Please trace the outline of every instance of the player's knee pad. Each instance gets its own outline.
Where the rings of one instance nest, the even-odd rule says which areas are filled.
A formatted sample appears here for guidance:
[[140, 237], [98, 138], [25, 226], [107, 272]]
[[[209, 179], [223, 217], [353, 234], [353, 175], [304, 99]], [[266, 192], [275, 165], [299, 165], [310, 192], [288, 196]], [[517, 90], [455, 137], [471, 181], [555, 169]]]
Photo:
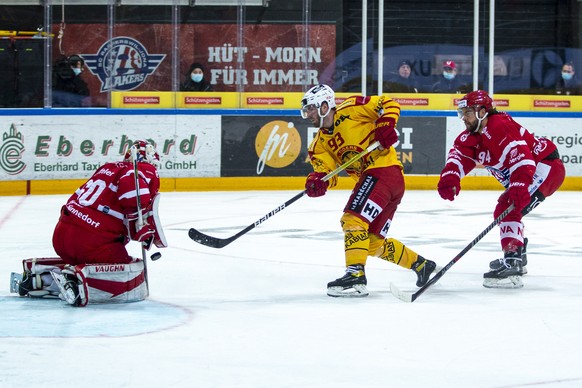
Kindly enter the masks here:
[[392, 238], [389, 238], [384, 240], [380, 247], [376, 251], [374, 255], [382, 259], [396, 264], [405, 268], [410, 269], [412, 265], [418, 258], [418, 254], [397, 240]]
[[344, 213], [340, 220], [342, 229], [344, 232], [351, 231], [355, 231], [359, 230], [368, 231], [369, 225], [367, 222], [356, 216], [350, 213]]
[[80, 290], [86, 293], [87, 303], [95, 304], [100, 303], [119, 303], [134, 302], [144, 300], [147, 296], [148, 292], [145, 277], [144, 261], [138, 261], [127, 264], [82, 264], [74, 267], [79, 283]]
[[370, 233], [369, 236], [370, 243], [369, 244], [369, 250], [368, 255], [371, 256], [379, 256], [380, 253], [378, 253], [380, 248], [384, 243], [385, 239], [382, 237], [372, 233]]
[[345, 251], [346, 265], [361, 264], [365, 264], [367, 259], [369, 247], [368, 224], [352, 214], [346, 213], [341, 217], [341, 223], [344, 234], [344, 247]]

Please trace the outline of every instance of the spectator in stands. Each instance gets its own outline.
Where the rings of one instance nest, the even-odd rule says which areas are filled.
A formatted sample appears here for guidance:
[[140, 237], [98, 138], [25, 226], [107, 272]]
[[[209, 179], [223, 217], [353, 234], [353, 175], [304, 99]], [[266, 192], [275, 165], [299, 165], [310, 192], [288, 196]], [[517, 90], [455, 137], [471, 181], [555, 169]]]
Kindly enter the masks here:
[[418, 81], [412, 74], [412, 66], [410, 61], [406, 60], [403, 60], [398, 63], [397, 70], [398, 74], [393, 77], [388, 81], [387, 90], [389, 92], [412, 93], [418, 93], [420, 88], [419, 87]]
[[556, 94], [571, 95], [578, 95], [582, 94], [582, 85], [575, 75], [575, 70], [573, 62], [567, 62], [562, 66], [561, 71], [561, 75], [556, 85]]
[[432, 93], [444, 93], [463, 94], [467, 93], [471, 91], [469, 85], [463, 84], [457, 75], [457, 67], [455, 62], [451, 60], [446, 60], [448, 61], [443, 62], [443, 70], [442, 77], [432, 87]]
[[72, 55], [67, 58], [62, 58], [58, 60], [53, 68], [52, 103], [52, 107], [73, 107], [90, 106], [90, 93], [87, 83], [80, 77], [84, 68], [84, 60], [78, 55]]
[[199, 92], [210, 91], [212, 90], [211, 86], [204, 78], [204, 68], [202, 64], [198, 63], [192, 63], [189, 70], [186, 74], [186, 80], [181, 84], [180, 91], [197, 91]]

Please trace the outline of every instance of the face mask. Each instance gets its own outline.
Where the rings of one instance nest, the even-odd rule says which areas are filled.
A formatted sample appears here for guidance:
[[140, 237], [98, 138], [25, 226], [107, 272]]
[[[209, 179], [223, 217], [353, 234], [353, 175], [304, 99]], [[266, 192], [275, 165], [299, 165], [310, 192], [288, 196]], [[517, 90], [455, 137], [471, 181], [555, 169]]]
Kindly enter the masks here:
[[562, 72], [561, 74], [563, 79], [567, 81], [572, 79], [573, 75], [574, 74], [570, 73]]
[[72, 69], [75, 75], [77, 76], [81, 74], [82, 70], [81, 68], [74, 68]]
[[193, 82], [201, 82], [203, 78], [203, 74], [191, 74], [191, 78]]
[[455, 78], [455, 74], [451, 72], [446, 72], [444, 71], [443, 73], [443, 77], [448, 80], [453, 80]]

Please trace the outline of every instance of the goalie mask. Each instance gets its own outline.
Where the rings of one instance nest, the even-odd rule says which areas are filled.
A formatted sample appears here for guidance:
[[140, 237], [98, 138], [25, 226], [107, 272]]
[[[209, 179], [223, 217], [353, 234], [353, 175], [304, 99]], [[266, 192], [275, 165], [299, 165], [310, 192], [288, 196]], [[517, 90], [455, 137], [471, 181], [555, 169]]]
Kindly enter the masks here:
[[151, 143], [146, 140], [136, 140], [128, 150], [125, 154], [124, 158], [124, 162], [133, 162], [131, 148], [135, 147], [136, 151], [137, 158], [137, 162], [143, 162], [151, 164], [156, 167], [156, 168], [160, 166], [159, 156], [154, 147]]
[[[320, 118], [320, 128], [323, 124], [323, 118], [325, 117], [336, 107], [334, 91], [329, 86], [322, 84], [313, 87], [306, 92], [301, 101], [301, 115], [303, 119], [308, 118], [308, 109], [316, 109]], [[321, 114], [321, 107], [324, 102], [328, 103], [329, 111], [324, 115]]]

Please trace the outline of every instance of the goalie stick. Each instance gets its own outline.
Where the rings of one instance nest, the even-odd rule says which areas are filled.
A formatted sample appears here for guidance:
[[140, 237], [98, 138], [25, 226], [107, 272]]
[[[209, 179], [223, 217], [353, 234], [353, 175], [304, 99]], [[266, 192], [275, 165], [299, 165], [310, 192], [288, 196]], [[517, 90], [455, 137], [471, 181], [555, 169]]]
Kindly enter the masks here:
[[[231, 237], [225, 238], [220, 238], [207, 235], [193, 228], [189, 229], [189, 237], [194, 241], [203, 245], [215, 248], [222, 248], [239, 238], [284, 209], [305, 195], [306, 189], [285, 202], [242, 230]], [[352, 164], [359, 160], [378, 147], [380, 143], [376, 141], [365, 149], [325, 176], [322, 180], [327, 181], [344, 170]]]
[[[144, 225], [144, 221], [142, 212], [142, 208], [140, 196], [140, 189], [138, 177], [139, 172], [138, 169], [138, 151], [136, 146], [132, 144], [130, 151], [132, 158], [134, 173], [134, 180], [136, 188], [136, 196], [138, 220], [137, 221], [137, 230], [140, 230]], [[146, 250], [143, 242], [140, 244], [143, 264], [144, 266], [144, 278], [146, 286], [147, 294], [146, 296], [149, 296], [149, 286], [146, 255]]]
[[502, 213], [484, 230], [445, 266], [438, 272], [423, 286], [414, 293], [405, 292], [401, 290], [393, 283], [390, 284], [391, 293], [399, 299], [405, 302], [412, 303], [430, 287], [436, 283], [443, 275], [473, 247], [492, 229], [497, 225], [514, 209], [514, 205], [512, 204]]

